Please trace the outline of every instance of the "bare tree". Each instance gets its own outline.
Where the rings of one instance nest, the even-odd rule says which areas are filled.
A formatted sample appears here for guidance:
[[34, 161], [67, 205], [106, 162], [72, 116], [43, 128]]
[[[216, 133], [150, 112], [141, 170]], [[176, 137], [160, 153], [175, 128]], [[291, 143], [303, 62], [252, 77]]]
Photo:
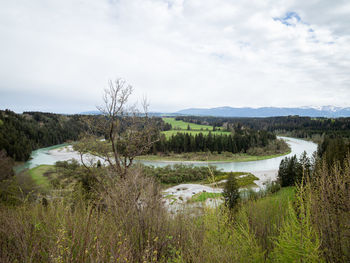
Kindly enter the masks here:
[[127, 102], [133, 90], [132, 86], [128, 84], [123, 79], [118, 79], [114, 81], [109, 81], [109, 86], [104, 92], [102, 106], [97, 107], [99, 111], [104, 115], [103, 124], [99, 124], [99, 128], [103, 127], [106, 140], [101, 140], [92, 135], [85, 136], [75, 147], [80, 153], [89, 153], [104, 159], [109, 165], [121, 178], [125, 178], [128, 169], [133, 163], [135, 157], [147, 153], [155, 142], [159, 140], [159, 133], [153, 119], [148, 116], [148, 111], [149, 103], [145, 97], [142, 101], [142, 113], [134, 106], [128, 106]]

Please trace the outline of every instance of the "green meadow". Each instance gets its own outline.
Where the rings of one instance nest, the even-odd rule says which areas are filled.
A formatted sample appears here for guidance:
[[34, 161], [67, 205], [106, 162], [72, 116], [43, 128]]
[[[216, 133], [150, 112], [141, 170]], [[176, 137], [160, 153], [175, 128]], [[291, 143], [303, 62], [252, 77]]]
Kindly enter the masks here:
[[213, 126], [196, 124], [182, 121], [183, 120], [177, 120], [174, 118], [163, 118], [163, 121], [172, 125], [172, 130], [161, 132], [168, 138], [178, 133], [185, 133], [193, 135], [200, 134], [198, 133], [208, 134], [210, 130], [210, 132], [214, 135], [229, 134], [231, 133], [223, 130], [223, 127], [216, 127], [216, 131], [213, 131]]
[[205, 129], [212, 130], [213, 128], [213, 127], [209, 125], [202, 125], [186, 122], [185, 122], [181, 120], [177, 120], [174, 118], [163, 118], [163, 121], [172, 125], [172, 129], [183, 130], [187, 130], [189, 124], [191, 130], [207, 130]]

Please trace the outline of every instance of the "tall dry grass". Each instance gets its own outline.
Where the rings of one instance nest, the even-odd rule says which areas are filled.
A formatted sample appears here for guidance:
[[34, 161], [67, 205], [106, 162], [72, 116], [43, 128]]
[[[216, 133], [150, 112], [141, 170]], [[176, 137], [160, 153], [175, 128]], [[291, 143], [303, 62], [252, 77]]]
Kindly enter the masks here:
[[179, 218], [175, 221], [169, 217], [161, 202], [159, 187], [151, 178], [144, 177], [136, 171], [125, 180], [117, 181], [113, 179], [107, 180], [100, 190], [100, 199], [92, 203], [87, 203], [85, 198], [74, 193], [74, 202], [67, 202], [70, 198], [54, 200], [46, 206], [39, 203], [25, 203], [14, 208], [8, 207], [2, 207], [0, 211], [0, 262], [167, 262], [167, 260], [175, 260], [181, 257], [179, 250], [180, 246], [185, 246], [189, 239], [182, 236], [187, 232], [188, 223], [183, 219]]
[[[314, 262], [323, 262], [322, 252], [328, 262], [346, 262], [349, 237], [348, 232], [349, 205], [348, 198], [348, 170], [344, 171], [335, 170], [327, 171], [322, 168], [312, 184], [308, 182], [303, 191], [285, 188], [273, 194], [265, 194], [258, 198], [244, 200], [236, 211], [232, 212], [221, 206], [205, 209], [203, 214], [195, 216], [185, 212], [171, 215], [163, 204], [160, 186], [150, 177], [143, 176], [142, 171], [135, 168], [125, 179], [117, 179], [112, 176], [105, 176], [96, 187], [93, 199], [86, 199], [85, 192], [76, 190], [69, 196], [49, 201], [47, 205], [41, 203], [27, 202], [17, 206], [0, 208], [0, 262], [191, 262], [195, 263], [210, 262], [285, 262], [291, 261], [306, 262], [308, 258]], [[334, 178], [328, 178], [334, 172]], [[324, 248], [335, 248], [331, 251]]]

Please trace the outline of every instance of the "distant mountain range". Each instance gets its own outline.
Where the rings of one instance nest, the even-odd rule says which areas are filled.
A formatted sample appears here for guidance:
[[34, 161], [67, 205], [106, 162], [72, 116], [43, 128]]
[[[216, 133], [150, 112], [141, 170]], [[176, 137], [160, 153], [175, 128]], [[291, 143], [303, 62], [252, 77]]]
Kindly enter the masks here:
[[181, 110], [175, 113], [177, 114], [188, 115], [203, 116], [238, 117], [262, 117], [285, 116], [294, 115], [314, 117], [350, 117], [350, 108], [345, 108], [330, 106], [326, 106], [322, 107], [316, 108], [311, 107], [289, 108], [267, 107], [255, 108], [251, 108], [247, 107], [241, 108], [226, 107], [206, 108], [203, 109], [199, 108], [193, 108]]
[[[178, 111], [173, 113], [169, 113], [151, 112], [148, 114], [151, 116], [179, 116], [183, 115], [202, 116], [230, 117], [263, 117], [286, 116], [295, 115], [313, 117], [327, 117], [331, 118], [344, 117], [350, 117], [350, 108], [345, 108], [330, 106], [325, 106], [321, 107], [301, 107], [297, 108], [275, 107], [269, 107], [253, 108], [245, 107], [239, 108], [227, 107], [205, 108], [191, 108]], [[79, 114], [97, 115], [101, 113], [98, 111], [88, 111]]]
[[[158, 117], [167, 116], [169, 115], [174, 116], [182, 115], [184, 114], [170, 113], [153, 112], [149, 112], [148, 115], [150, 116], [154, 116]], [[86, 112], [81, 112], [78, 114], [85, 115], [99, 115], [102, 113], [99, 111], [84, 111]], [[142, 113], [141, 116], [143, 115]]]

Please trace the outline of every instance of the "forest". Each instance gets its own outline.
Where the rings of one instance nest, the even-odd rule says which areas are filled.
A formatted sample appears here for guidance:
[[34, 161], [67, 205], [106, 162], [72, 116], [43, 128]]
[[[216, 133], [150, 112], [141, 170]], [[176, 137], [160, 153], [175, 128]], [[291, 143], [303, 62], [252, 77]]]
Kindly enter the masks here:
[[155, 143], [152, 151], [155, 153], [160, 152], [164, 153], [173, 152], [177, 153], [188, 152], [205, 152], [207, 151], [220, 153], [224, 151], [234, 153], [247, 152], [247, 150], [253, 147], [266, 147], [271, 141], [276, 140], [276, 136], [271, 132], [252, 130], [236, 130], [232, 135], [226, 135], [224, 134], [214, 135], [210, 132], [207, 134], [200, 133], [195, 135], [188, 133], [177, 133], [169, 138], [167, 139], [164, 134], [160, 138], [160, 140]]
[[317, 118], [294, 116], [279, 117], [259, 118], [235, 118], [213, 117], [185, 116], [179, 116], [175, 119], [192, 123], [208, 125], [219, 127], [223, 126], [228, 130], [234, 129], [236, 127], [244, 127], [252, 129], [268, 131], [299, 138], [308, 138], [312, 139], [313, 137], [322, 135], [337, 136], [348, 138], [350, 138], [350, 118]]
[[[106, 135], [104, 131], [100, 131], [100, 128], [95, 128], [104, 121], [104, 116], [100, 115], [82, 115], [78, 114], [72, 115], [67, 115], [51, 113], [37, 112], [25, 112], [18, 114], [9, 110], [0, 111], [0, 149], [6, 151], [7, 155], [17, 161], [27, 161], [32, 151], [39, 148], [51, 146], [71, 141], [77, 141], [83, 133], [91, 132], [90, 131], [94, 125], [94, 133], [102, 137]], [[162, 122], [160, 118], [154, 118], [157, 127], [161, 130], [170, 129], [169, 125]]]
[[9, 110], [0, 111], [0, 149], [4, 149], [10, 157], [17, 161], [27, 161], [32, 151], [39, 148], [60, 144], [70, 140], [77, 140], [82, 132], [86, 130], [86, 127], [83, 121], [84, 117], [77, 115], [65, 115], [37, 112], [25, 112], [22, 114], [17, 114]]

